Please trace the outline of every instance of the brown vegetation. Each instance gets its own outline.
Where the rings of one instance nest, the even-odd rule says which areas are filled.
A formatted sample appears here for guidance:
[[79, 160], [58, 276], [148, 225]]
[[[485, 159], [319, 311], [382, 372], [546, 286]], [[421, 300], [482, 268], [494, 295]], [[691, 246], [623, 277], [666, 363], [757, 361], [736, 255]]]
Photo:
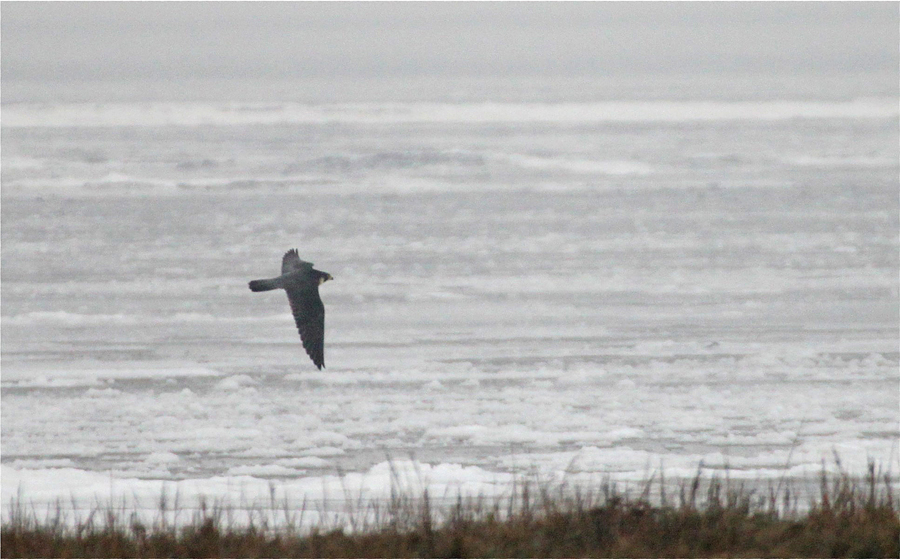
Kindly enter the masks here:
[[845, 474], [822, 474], [819, 494], [804, 504], [790, 494], [788, 483], [762, 493], [715, 478], [698, 477], [676, 486], [674, 498], [664, 482], [658, 482], [652, 499], [650, 481], [640, 496], [629, 497], [607, 482], [593, 491], [552, 491], [543, 486], [523, 483], [509, 499], [458, 499], [455, 505], [436, 510], [427, 493], [414, 499], [407, 495], [395, 495], [383, 510], [375, 510], [375, 523], [360, 522], [356, 530], [321, 527], [302, 532], [297, 526], [275, 529], [259, 521], [237, 528], [224, 521], [226, 509], [204, 507], [187, 525], [173, 526], [163, 521], [148, 527], [135, 520], [126, 523], [127, 511], [96, 508], [87, 520], [71, 524], [60, 520], [61, 515], [42, 521], [15, 501], [2, 528], [2, 557], [499, 557], [626, 556], [661, 557], [900, 557], [900, 510], [897, 505], [896, 484], [872, 464], [864, 480]]

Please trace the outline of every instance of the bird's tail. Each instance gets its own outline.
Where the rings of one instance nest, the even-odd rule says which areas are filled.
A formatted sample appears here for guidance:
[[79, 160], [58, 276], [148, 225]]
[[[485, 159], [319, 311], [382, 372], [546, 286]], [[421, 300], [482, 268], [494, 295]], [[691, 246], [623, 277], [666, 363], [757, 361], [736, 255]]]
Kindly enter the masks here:
[[267, 291], [277, 289], [283, 287], [276, 277], [275, 279], [271, 279], [255, 280], [249, 282], [249, 286], [250, 290], [256, 292]]

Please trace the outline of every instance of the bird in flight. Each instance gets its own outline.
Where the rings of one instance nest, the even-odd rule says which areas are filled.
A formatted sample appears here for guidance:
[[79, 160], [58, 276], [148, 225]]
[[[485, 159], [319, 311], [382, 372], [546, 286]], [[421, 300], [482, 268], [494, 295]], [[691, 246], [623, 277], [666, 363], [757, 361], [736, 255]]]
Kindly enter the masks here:
[[254, 280], [249, 282], [250, 290], [256, 292], [283, 289], [287, 292], [287, 296], [304, 349], [320, 371], [324, 365], [324, 325], [325, 309], [318, 290], [319, 286], [325, 282], [334, 279], [330, 274], [314, 269], [312, 263], [301, 260], [296, 249], [291, 249], [283, 257], [281, 275], [271, 279]]

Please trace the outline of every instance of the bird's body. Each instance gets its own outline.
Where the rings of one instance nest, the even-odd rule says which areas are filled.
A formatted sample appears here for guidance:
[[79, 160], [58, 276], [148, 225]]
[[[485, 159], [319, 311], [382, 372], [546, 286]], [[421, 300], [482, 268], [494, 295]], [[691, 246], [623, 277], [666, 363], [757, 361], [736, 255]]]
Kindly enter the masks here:
[[282, 261], [282, 274], [275, 278], [250, 281], [249, 288], [255, 292], [282, 289], [286, 291], [292, 312], [305, 350], [319, 370], [324, 366], [324, 322], [325, 310], [318, 291], [319, 285], [332, 279], [331, 275], [313, 268], [313, 264], [300, 259], [296, 249], [292, 249], [285, 254]]

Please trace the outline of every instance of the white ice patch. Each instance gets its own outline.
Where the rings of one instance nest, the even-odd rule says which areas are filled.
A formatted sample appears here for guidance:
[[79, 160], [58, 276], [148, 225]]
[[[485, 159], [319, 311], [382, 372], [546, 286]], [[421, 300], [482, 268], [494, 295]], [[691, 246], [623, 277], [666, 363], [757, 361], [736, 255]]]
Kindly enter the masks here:
[[631, 161], [613, 161], [578, 159], [554, 157], [543, 157], [532, 155], [515, 154], [501, 157], [507, 162], [525, 169], [532, 169], [544, 171], [559, 171], [573, 174], [596, 175], [650, 175], [654, 170], [650, 165], [643, 162]]
[[4, 110], [4, 127], [66, 127], [246, 125], [253, 124], [315, 124], [334, 123], [357, 124], [448, 123], [484, 124], [493, 123], [550, 123], [645, 122], [740, 121], [771, 121], [798, 118], [818, 119], [825, 118], [894, 118], [899, 112], [894, 98], [882, 98], [840, 102], [822, 101], [618, 101], [582, 103], [400, 103], [313, 105], [294, 103], [265, 104], [183, 103], [133, 103], [63, 104], [53, 105], [21, 103], [9, 105]]
[[288, 458], [277, 460], [276, 464], [290, 468], [305, 469], [320, 469], [329, 467], [331, 463], [327, 460], [323, 458], [315, 456], [304, 456], [306, 457]]
[[580, 367], [573, 370], [563, 371], [556, 380], [556, 384], [562, 386], [574, 386], [594, 383], [604, 378], [607, 374], [605, 369], [597, 367], [593, 368]]
[[296, 476], [304, 471], [291, 467], [287, 467], [281, 464], [271, 464], [269, 465], [257, 465], [237, 466], [229, 468], [228, 475], [236, 476], [240, 476], [244, 475], [269, 477], [276, 476]]
[[[2, 325], [33, 325], [42, 324], [72, 327], [113, 325], [130, 326], [154, 324], [164, 325], [171, 324], [257, 322], [286, 322], [292, 318], [288, 313], [278, 315], [237, 317], [226, 317], [203, 313], [186, 313], [182, 312], [161, 316], [110, 314], [92, 313], [94, 314], [74, 313], [63, 311], [36, 311], [2, 317]], [[169, 289], [179, 289], [177, 282], [166, 281], [160, 284], [157, 290], [152, 282], [144, 282], [139, 286], [131, 286], [123, 285], [123, 291], [128, 292], [130, 286], [145, 292], [164, 292]], [[103, 287], [108, 293], [114, 287], [106, 283]]]
[[169, 452], [153, 452], [144, 460], [148, 463], [157, 464], [170, 464], [179, 462], [180, 460], [179, 456], [173, 453]]
[[[222, 372], [209, 368], [175, 362], [155, 362], [125, 363], [112, 367], [103, 362], [95, 363], [83, 361], [74, 363], [51, 363], [40, 366], [21, 363], [4, 367], [2, 381], [4, 386], [11, 386], [35, 388], [71, 387], [80, 386], [101, 386], [106, 382], [114, 380], [162, 378], [196, 378], [221, 376]], [[88, 394], [97, 397], [116, 395], [116, 392], [107, 392], [103, 389], [96, 389]]]
[[[332, 448], [330, 447], [341, 448], [357, 448], [360, 446], [358, 442], [351, 439], [343, 434], [332, 431], [313, 431], [308, 434], [297, 438], [293, 443], [294, 448], [315, 449], [319, 447]], [[323, 449], [319, 448], [320, 452]]]
[[[510, 489], [512, 474], [498, 474], [475, 467], [467, 467], [454, 464], [431, 464], [401, 460], [377, 464], [365, 472], [309, 477], [295, 477], [302, 473], [293, 467], [282, 465], [235, 466], [229, 476], [177, 481], [144, 480], [67, 468], [27, 470], [2, 465], [2, 503], [4, 519], [9, 512], [10, 501], [21, 496], [26, 500], [22, 503], [40, 513], [59, 504], [65, 508], [74, 503], [83, 514], [97, 503], [115, 503], [142, 514], [159, 514], [158, 504], [162, 495], [172, 496], [178, 493], [180, 506], [187, 510], [195, 509], [204, 497], [244, 512], [249, 508], [266, 508], [272, 505], [271, 497], [274, 489], [280, 503], [287, 502], [290, 506], [298, 507], [304, 502], [323, 504], [326, 499], [332, 500], [347, 497], [363, 503], [389, 499], [393, 489], [417, 499], [427, 489], [434, 499], [453, 498], [457, 495], [470, 496], [484, 496], [499, 495]], [[257, 475], [293, 478], [274, 482], [253, 477]]]
[[219, 390], [237, 390], [246, 387], [250, 387], [259, 383], [252, 378], [246, 375], [234, 375], [223, 379], [216, 383], [215, 388]]
[[844, 156], [840, 155], [830, 156], [804, 155], [797, 155], [793, 156], [787, 156], [782, 159], [787, 163], [801, 167], [840, 168], [854, 168], [858, 167], [867, 168], [888, 168], [897, 167], [898, 161], [894, 158], [886, 156], [882, 157], [872, 156]]
[[325, 446], [323, 447], [309, 448], [299, 452], [302, 456], [325, 457], [331, 457], [344, 455], [347, 452], [342, 448], [330, 446]]

